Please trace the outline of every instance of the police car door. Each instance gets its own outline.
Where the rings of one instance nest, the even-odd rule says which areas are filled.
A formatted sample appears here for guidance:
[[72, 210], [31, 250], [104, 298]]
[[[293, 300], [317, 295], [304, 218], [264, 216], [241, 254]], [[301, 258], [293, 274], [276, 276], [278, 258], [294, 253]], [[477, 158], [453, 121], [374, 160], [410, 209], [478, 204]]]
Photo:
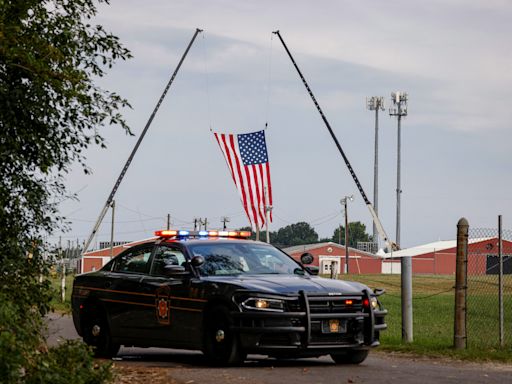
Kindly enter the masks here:
[[[177, 244], [161, 244], [155, 250], [149, 275], [144, 278], [142, 283], [144, 292], [153, 294], [155, 299], [155, 305], [152, 311], [147, 312], [146, 324], [152, 329], [146, 333], [161, 346], [188, 346], [191, 341], [190, 334], [185, 330], [188, 325], [190, 312], [199, 312], [188, 300], [192, 277], [188, 263], [183, 250]], [[172, 269], [173, 273], [168, 272]]]
[[105, 280], [105, 291], [103, 300], [108, 304], [109, 314], [113, 336], [125, 339], [143, 337], [139, 331], [143, 323], [143, 319], [146, 309], [153, 306], [153, 304], [150, 296], [141, 291], [141, 282], [144, 276], [146, 276], [149, 270], [150, 256], [154, 246], [153, 244], [143, 244], [145, 245], [136, 246], [124, 252], [115, 259], [112, 269], [109, 273], [109, 278]]

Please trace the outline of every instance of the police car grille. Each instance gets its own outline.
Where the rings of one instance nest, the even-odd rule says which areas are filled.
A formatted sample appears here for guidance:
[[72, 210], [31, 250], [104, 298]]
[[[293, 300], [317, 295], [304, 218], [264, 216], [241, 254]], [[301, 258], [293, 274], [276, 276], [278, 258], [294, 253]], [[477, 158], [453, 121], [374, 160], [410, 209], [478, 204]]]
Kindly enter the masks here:
[[308, 300], [310, 311], [310, 313], [346, 313], [357, 312], [361, 311], [363, 307], [362, 302], [362, 297], [356, 297], [352, 296], [348, 297], [340, 296], [330, 298], [318, 297], [309, 297]]
[[299, 301], [300, 300], [295, 300], [293, 301], [288, 301], [287, 304], [288, 311], [293, 312], [300, 312], [305, 310]]

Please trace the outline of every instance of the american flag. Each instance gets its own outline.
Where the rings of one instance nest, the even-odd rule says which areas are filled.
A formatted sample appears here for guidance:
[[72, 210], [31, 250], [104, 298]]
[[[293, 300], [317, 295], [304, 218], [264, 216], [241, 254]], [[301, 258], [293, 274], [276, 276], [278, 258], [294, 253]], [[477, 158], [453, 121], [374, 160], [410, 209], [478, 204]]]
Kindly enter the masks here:
[[[266, 221], [265, 206], [272, 206], [272, 194], [269, 161], [266, 147], [265, 132], [261, 131], [244, 134], [222, 134], [214, 132], [215, 137], [223, 153], [240, 196], [244, 208], [252, 226], [262, 229]], [[269, 216], [271, 223], [272, 219], [271, 212]]]

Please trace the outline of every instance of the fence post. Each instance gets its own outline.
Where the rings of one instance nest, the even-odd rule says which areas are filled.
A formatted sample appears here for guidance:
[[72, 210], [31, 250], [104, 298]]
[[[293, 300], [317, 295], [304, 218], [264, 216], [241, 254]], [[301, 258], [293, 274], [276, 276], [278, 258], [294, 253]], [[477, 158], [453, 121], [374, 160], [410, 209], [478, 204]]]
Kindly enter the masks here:
[[502, 240], [502, 217], [500, 214], [498, 217], [498, 247], [499, 269], [499, 336], [500, 346], [504, 348], [504, 318], [503, 295], [503, 263]]
[[454, 349], [465, 349], [467, 340], [466, 323], [466, 305], [467, 283], [467, 263], [468, 241], [468, 233], [469, 223], [465, 218], [461, 218], [457, 224], [457, 242], [456, 265], [455, 299], [454, 339]]

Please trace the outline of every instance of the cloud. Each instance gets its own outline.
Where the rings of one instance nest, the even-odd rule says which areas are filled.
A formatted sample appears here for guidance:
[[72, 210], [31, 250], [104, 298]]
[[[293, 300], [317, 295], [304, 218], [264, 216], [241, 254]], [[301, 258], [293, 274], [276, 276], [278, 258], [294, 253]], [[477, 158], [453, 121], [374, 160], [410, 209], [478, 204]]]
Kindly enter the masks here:
[[[340, 219], [335, 214], [330, 222], [319, 220], [340, 210], [339, 197], [358, 192], [322, 121], [273, 30], [279, 29], [322, 107], [369, 196], [373, 183], [373, 114], [365, 109], [366, 96], [384, 96], [388, 107], [390, 91], [401, 90], [409, 92], [409, 115], [403, 120], [403, 202], [402, 243], [407, 246], [453, 236], [453, 227], [461, 214], [487, 225], [496, 213], [512, 214], [505, 192], [512, 188], [506, 165], [510, 162], [512, 81], [510, 44], [512, 7], [507, 1], [352, 1], [202, 1], [196, 0], [156, 1], [114, 0], [111, 6], [100, 6], [99, 22], [108, 26], [134, 53], [135, 59], [117, 66], [101, 84], [129, 98], [135, 108], [126, 115], [135, 132], [139, 134], [197, 26], [205, 29], [191, 50], [119, 190], [119, 203], [163, 220], [169, 211], [178, 224], [190, 225], [194, 216], [206, 216], [213, 222], [225, 215], [233, 215], [232, 226], [247, 225], [240, 203], [210, 129], [239, 132], [262, 129], [268, 121], [268, 141], [274, 186], [276, 222], [279, 226], [300, 220], [315, 222], [322, 237], [330, 235]], [[95, 176], [86, 179], [77, 171], [67, 179], [71, 190], [90, 185], [81, 192], [80, 203], [66, 202], [69, 212], [81, 206], [84, 218], [93, 221], [136, 140], [112, 129], [105, 131], [109, 144], [108, 151], [91, 150], [88, 157]], [[380, 114], [380, 215], [389, 235], [394, 238], [396, 163], [396, 120], [385, 111]], [[120, 221], [136, 221], [119, 225], [119, 231], [141, 236], [152, 223], [139, 220], [139, 214], [119, 208]], [[370, 217], [358, 195], [351, 207], [351, 220], [361, 220], [371, 229]], [[89, 226], [75, 222], [76, 234], [87, 233]], [[483, 200], [486, 190], [491, 197]]]

